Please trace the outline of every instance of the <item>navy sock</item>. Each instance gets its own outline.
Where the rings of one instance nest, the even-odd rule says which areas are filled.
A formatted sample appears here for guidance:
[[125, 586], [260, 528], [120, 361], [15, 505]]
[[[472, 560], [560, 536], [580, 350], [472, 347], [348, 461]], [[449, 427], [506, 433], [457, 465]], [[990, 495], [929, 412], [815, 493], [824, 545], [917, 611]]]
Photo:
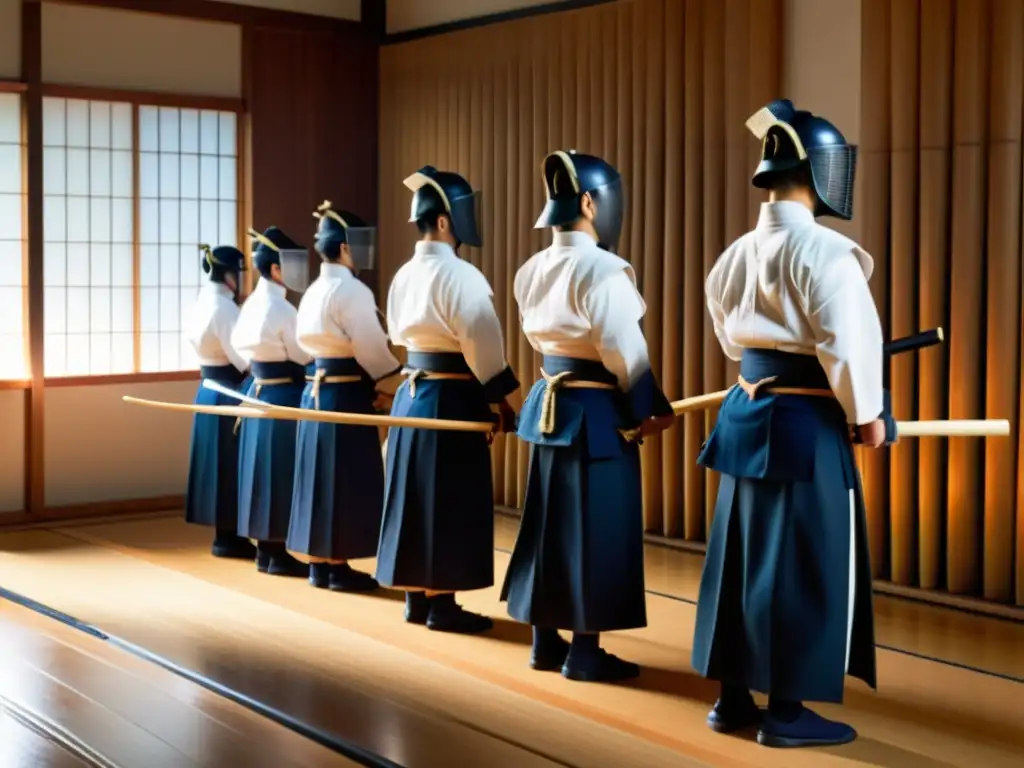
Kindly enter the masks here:
[[572, 641], [572, 652], [579, 653], [594, 654], [599, 651], [599, 634], [590, 634], [574, 633]]
[[769, 700], [769, 713], [774, 717], [785, 722], [792, 722], [798, 718], [803, 708], [801, 703], [786, 700], [772, 695]]
[[280, 542], [272, 542], [260, 541], [258, 544], [258, 548], [263, 554], [274, 557], [278, 557], [284, 555], [286, 551], [284, 543]]
[[533, 635], [533, 646], [535, 649], [546, 648], [554, 648], [563, 642], [557, 630], [542, 628], [534, 626], [532, 629]]

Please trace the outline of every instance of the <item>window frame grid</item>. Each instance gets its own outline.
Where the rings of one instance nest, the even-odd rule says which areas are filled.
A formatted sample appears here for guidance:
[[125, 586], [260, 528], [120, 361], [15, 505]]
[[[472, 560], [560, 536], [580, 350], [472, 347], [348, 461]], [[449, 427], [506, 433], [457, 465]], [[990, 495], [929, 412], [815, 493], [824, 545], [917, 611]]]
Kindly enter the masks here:
[[[44, 336], [62, 335], [65, 344], [63, 374], [49, 374], [51, 379], [57, 379], [132, 375], [138, 372], [138, 366], [133, 362], [131, 371], [108, 371], [104, 373], [67, 373], [70, 336], [84, 336], [89, 347], [90, 366], [92, 360], [93, 330], [93, 291], [98, 288], [108, 290], [110, 294], [109, 318], [111, 329], [104, 334], [110, 337], [110, 360], [113, 367], [114, 337], [126, 333], [113, 330], [115, 289], [120, 287], [113, 284], [114, 245], [132, 246], [135, 240], [134, 201], [135, 188], [134, 177], [129, 197], [113, 195], [113, 156], [115, 152], [129, 152], [134, 159], [135, 149], [134, 142], [128, 150], [114, 148], [114, 113], [116, 105], [128, 105], [130, 116], [134, 114], [134, 106], [125, 100], [87, 99], [47, 96], [43, 99], [50, 98], [62, 101], [64, 144], [43, 145], [44, 155], [47, 148], [58, 149], [64, 153], [63, 193], [50, 196], [63, 198], [64, 204], [65, 233], [63, 241], [48, 241], [64, 246], [64, 284], [58, 287], [64, 291], [65, 330], [58, 334], [47, 334], [44, 326]], [[89, 278], [85, 287], [87, 294], [85, 309], [91, 326], [86, 334], [72, 333], [69, 306], [71, 289], [79, 290], [82, 286], [72, 286], [67, 281], [70, 245], [88, 246]], [[132, 243], [114, 242], [114, 201], [126, 199], [132, 203], [133, 213]], [[72, 199], [86, 200], [88, 204], [88, 234], [85, 240], [72, 240], [68, 231], [68, 202]], [[93, 155], [94, 151], [107, 151], [110, 156], [110, 192], [105, 196], [94, 194], [92, 190]], [[83, 194], [70, 192], [69, 154], [72, 149], [86, 152], [86, 174], [89, 190]], [[73, 146], [68, 143], [70, 121], [68, 105], [72, 101], [79, 101], [87, 105], [84, 146]], [[93, 241], [93, 223], [92, 204], [95, 199], [107, 199], [111, 202], [109, 214], [110, 238], [108, 242]], [[93, 104], [104, 104], [109, 108], [110, 147], [93, 147]], [[97, 245], [110, 247], [110, 272], [105, 285], [95, 285], [93, 281], [93, 248]], [[46, 255], [45, 223], [44, 225], [44, 271]], [[43, 197], [47, 197], [44, 186]], [[134, 329], [128, 333], [134, 336]], [[46, 361], [44, 356], [44, 377]]]
[[[142, 371], [141, 292], [141, 229], [140, 162], [141, 158], [139, 117], [141, 107], [178, 109], [179, 148], [181, 127], [180, 114], [183, 109], [218, 113], [218, 196], [220, 183], [219, 173], [220, 113], [233, 113], [235, 117], [235, 185], [236, 243], [244, 254], [247, 267], [251, 267], [251, 257], [246, 236], [245, 218], [249, 213], [249, 202], [246, 194], [247, 136], [247, 122], [243, 104], [239, 99], [189, 96], [43, 84], [42, 97], [70, 100], [118, 102], [129, 104], [131, 109], [132, 139], [132, 265], [133, 373], [109, 374], [44, 375], [46, 386], [75, 386], [104, 383], [185, 380], [195, 378], [196, 368], [159, 371]], [[247, 295], [251, 290], [250, 269], [243, 275], [242, 294]], [[26, 306], [24, 335], [28, 337], [28, 311]], [[218, 230], [220, 196], [214, 201], [218, 206]], [[27, 253], [28, 243], [24, 237], [23, 248]], [[19, 83], [19, 93], [27, 89]], [[30, 354], [25, 341], [26, 357]], [[18, 385], [25, 387], [28, 379]], [[37, 364], [45, 366], [45, 359]]]
[[[28, 148], [25, 98], [27, 86], [21, 82], [0, 81], [0, 95], [12, 95], [17, 98], [19, 128], [17, 146], [20, 150], [20, 183], [17, 195], [20, 201], [20, 237], [17, 241], [8, 239], [4, 242], [20, 243], [21, 261], [20, 281], [21, 299], [21, 348], [22, 366], [21, 375], [16, 377], [0, 376], [0, 389], [26, 389], [31, 381], [31, 352], [29, 345], [28, 259], [28, 183], [27, 178]], [[19, 285], [4, 286], [17, 289]], [[10, 336], [15, 334], [4, 334]]]
[[[182, 291], [190, 286], [182, 284], [183, 250], [192, 244], [182, 242], [181, 231], [183, 202], [196, 202], [197, 246], [201, 241], [220, 246], [226, 242], [222, 235], [222, 204], [234, 206], [234, 237], [239, 249], [245, 248], [241, 237], [243, 204], [239, 197], [240, 164], [243, 160], [239, 143], [241, 115], [231, 110], [202, 109], [189, 106], [176, 107], [142, 102], [136, 105], [133, 115], [135, 129], [141, 136], [135, 156], [140, 171], [135, 180], [136, 186], [135, 201], [141, 226], [143, 201], [156, 202], [155, 242], [143, 242], [141, 227], [136, 237], [139, 275], [136, 280], [137, 344], [139, 355], [136, 361], [136, 372], [142, 375], [198, 370], [198, 365], [184, 368], [184, 329]], [[147, 246], [155, 249], [157, 260], [157, 285], [148, 287], [156, 291], [157, 330], [144, 332], [142, 328], [143, 287], [141, 282], [142, 250]], [[168, 243], [163, 240], [163, 202], [177, 203], [178, 217], [177, 242]], [[178, 328], [172, 331], [162, 330], [166, 289], [176, 289]], [[143, 149], [141, 145], [142, 108], [153, 109], [155, 122], [155, 149]], [[155, 157], [155, 196], [143, 196], [141, 167], [144, 154]], [[183, 158], [194, 155], [196, 162], [196, 198], [183, 195]], [[177, 194], [169, 197], [163, 194], [164, 156], [176, 157]], [[196, 152], [183, 151], [184, 125], [183, 115], [185, 111], [196, 112]], [[145, 335], [156, 336], [158, 369], [143, 371], [142, 346]], [[203, 158], [212, 158], [216, 166], [215, 197], [203, 197]], [[164, 123], [164, 110], [175, 111], [176, 149], [163, 149]], [[177, 368], [163, 369], [164, 342], [167, 335], [177, 336]], [[178, 284], [164, 285], [163, 278], [165, 251], [174, 247]], [[221, 197], [223, 187], [222, 164], [223, 160], [231, 160], [235, 165], [233, 184], [234, 199]], [[203, 203], [210, 204], [215, 212], [216, 238], [203, 237]], [[223, 123], [227, 114], [234, 115], [233, 154], [222, 152], [224, 134]], [[204, 151], [203, 115], [214, 115], [214, 151]], [[197, 293], [204, 280], [200, 273], [195, 286]], [[199, 263], [199, 253], [196, 247], [195, 262]]]

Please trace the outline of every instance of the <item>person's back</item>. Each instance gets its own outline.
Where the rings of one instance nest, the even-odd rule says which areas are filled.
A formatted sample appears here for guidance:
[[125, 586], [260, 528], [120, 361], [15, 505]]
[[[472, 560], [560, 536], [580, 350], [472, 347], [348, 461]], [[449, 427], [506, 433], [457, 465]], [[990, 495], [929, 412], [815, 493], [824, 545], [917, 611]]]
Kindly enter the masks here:
[[477, 379], [484, 383], [507, 367], [502, 343], [495, 349], [477, 351], [477, 342], [486, 335], [492, 341], [501, 339], [501, 331], [492, 303], [493, 292], [484, 275], [472, 264], [459, 258], [452, 247], [444, 242], [421, 240], [416, 245], [412, 257], [396, 272], [389, 289], [386, 312], [389, 334], [394, 344], [415, 351], [462, 353]]
[[[315, 360], [300, 399], [302, 409], [342, 413], [372, 413], [393, 395], [400, 364], [391, 352], [379, 320], [373, 291], [356, 277], [359, 270], [373, 267], [375, 230], [354, 213], [335, 209], [330, 201], [323, 202], [314, 215], [319, 221], [314, 247], [322, 260], [320, 274], [303, 294], [296, 317], [296, 343]], [[350, 559], [372, 557], [376, 553], [384, 494], [384, 473], [380, 457], [378, 432], [375, 427], [305, 421], [297, 425], [294, 480], [286, 550], [303, 554], [310, 560], [309, 581], [312, 586], [342, 592], [367, 592], [377, 589], [376, 579], [350, 566]]]
[[[603, 651], [599, 643], [599, 633], [646, 626], [643, 568], [642, 507], [638, 444], [622, 433], [651, 435], [673, 424], [671, 408], [654, 379], [640, 322], [646, 309], [629, 264], [611, 252], [620, 234], [624, 202], [620, 175], [608, 162], [590, 155], [554, 151], [544, 162], [544, 178], [548, 201], [536, 227], [555, 228], [552, 247], [530, 258], [516, 274], [514, 289], [524, 332], [532, 347], [544, 356], [540, 375], [521, 411], [517, 435], [531, 446], [523, 519], [502, 592], [511, 617], [533, 626], [532, 668], [539, 670], [560, 669], [565, 677], [579, 681], [608, 682], [636, 677], [640, 667]], [[558, 633], [559, 629], [573, 632], [571, 646]]]
[[[515, 417], [505, 399], [520, 386], [505, 358], [503, 334], [493, 305], [491, 288], [480, 271], [457, 256], [460, 245], [482, 246], [475, 211], [476, 194], [462, 176], [427, 166], [404, 181], [413, 194], [410, 222], [415, 222], [421, 236], [411, 260], [399, 269], [388, 292], [387, 329], [394, 345], [407, 348], [406, 382], [397, 390], [392, 409], [393, 416], [489, 422], [494, 408], [501, 415], [495, 429], [512, 430]], [[493, 494], [488, 436], [479, 432], [461, 432], [391, 427], [387, 440], [386, 493], [377, 560], [377, 579], [385, 586], [406, 590], [406, 621], [435, 630], [470, 634], [487, 631], [493, 624], [489, 618], [466, 611], [454, 601], [456, 591], [486, 588], [493, 584]]]
[[[856, 151], [824, 118], [796, 111], [789, 101], [772, 103], [747, 123], [764, 142], [762, 158], [752, 183], [771, 192], [754, 231], [738, 239], [721, 256], [706, 281], [707, 306], [724, 354], [741, 363], [739, 381], [726, 398], [698, 461], [721, 476], [699, 596], [693, 655], [694, 670], [721, 683], [720, 697], [707, 719], [712, 730], [728, 732], [758, 724], [758, 742], [770, 746], [807, 746], [846, 743], [857, 736], [850, 726], [826, 720], [803, 706], [802, 701], [842, 702], [846, 670], [873, 686], [875, 682], [871, 571], [866, 539], [866, 518], [850, 437], [874, 447], [894, 438], [893, 422], [885, 410], [882, 382], [883, 343], [880, 324], [867, 282], [872, 270], [871, 257], [852, 241], [815, 223], [816, 214], [850, 219]], [[769, 710], [759, 713], [749, 691], [769, 694]]]
[[248, 369], [248, 364], [232, 347], [230, 339], [240, 311], [236, 303], [234, 291], [224, 283], [211, 280], [202, 286], [183, 323], [185, 336], [193, 348], [197, 361], [201, 367], [217, 367], [230, 365], [241, 373]]
[[599, 292], [620, 292], [625, 299], [636, 292], [632, 267], [622, 258], [600, 247], [586, 234], [570, 232], [557, 232], [552, 246], [532, 256], [517, 272], [514, 282], [514, 294], [519, 309], [523, 331], [541, 354], [601, 360], [599, 342], [594, 338], [593, 303]]
[[[261, 277], [258, 284], [243, 306], [232, 336], [232, 343], [242, 356], [252, 361], [252, 382], [247, 394], [271, 405], [299, 407], [305, 382], [305, 367], [312, 359], [296, 342], [296, 310], [287, 299], [288, 288], [301, 293], [308, 285], [308, 256], [302, 248], [277, 227], [270, 227], [262, 233], [250, 230], [253, 241], [253, 262]], [[296, 422], [265, 419], [239, 419], [239, 473], [238, 534], [257, 542], [257, 571], [272, 575], [306, 577], [310, 568], [287, 553], [285, 545], [289, 524], [294, 477]]]
[[[193, 421], [185, 515], [186, 522], [215, 528], [211, 551], [214, 556], [253, 561], [257, 550], [247, 539], [237, 536], [238, 471], [238, 449], [233, 418], [196, 413]], [[245, 264], [244, 254], [232, 246], [200, 245], [202, 269], [208, 277], [184, 322], [186, 337], [193, 346], [203, 381], [209, 380], [231, 389], [242, 389], [248, 362], [231, 345], [231, 336], [239, 315], [236, 301]], [[236, 405], [237, 401], [225, 394], [207, 387], [201, 382], [194, 401], [197, 405], [212, 406]]]
[[719, 258], [706, 281], [706, 298], [723, 351], [733, 360], [740, 361], [744, 349], [764, 349], [817, 357], [840, 404], [853, 424], [871, 423], [881, 411], [881, 328], [867, 282], [873, 272], [873, 259], [851, 239], [816, 222], [811, 211], [800, 202], [782, 200], [765, 203], [756, 229], [735, 241]]

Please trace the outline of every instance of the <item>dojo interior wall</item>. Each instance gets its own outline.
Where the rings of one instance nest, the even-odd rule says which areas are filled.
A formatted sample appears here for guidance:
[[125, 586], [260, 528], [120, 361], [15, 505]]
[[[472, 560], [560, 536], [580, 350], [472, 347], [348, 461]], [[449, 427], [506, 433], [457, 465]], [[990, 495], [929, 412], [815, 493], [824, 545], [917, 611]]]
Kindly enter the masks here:
[[[152, 399], [188, 402], [194, 394], [195, 381], [166, 381], [126, 385], [122, 383], [46, 387], [44, 403], [45, 502], [48, 507], [180, 495], [187, 473], [188, 420], [168, 418], [167, 414], [141, 409], [132, 410], [120, 400], [124, 393]], [[241, 32], [240, 26], [82, 6], [44, 3], [42, 7], [42, 76], [44, 82], [104, 88], [237, 98], [242, 97]], [[195, 46], [203, 55], [183, 55], [182, 44]]]
[[[621, 251], [635, 266], [648, 307], [645, 325], [655, 369], [672, 399], [722, 388], [736, 379], [713, 336], [702, 301], [702, 280], [724, 244], [754, 223], [759, 198], [748, 187], [755, 147], [742, 126], [751, 111], [780, 93], [835, 120], [850, 140], [861, 144], [856, 221], [832, 225], [864, 242], [878, 264], [871, 284], [888, 334], [898, 336], [942, 325], [948, 345], [901, 358], [894, 368], [893, 397], [898, 418], [1009, 418], [1016, 428], [1021, 394], [1021, 165], [1024, 5], [1014, 0], [946, 0], [925, 6], [916, 0], [788, 0], [784, 2], [624, 0], [589, 8], [386, 46], [382, 54], [382, 270], [389, 275], [407, 256], [416, 233], [403, 223], [407, 197], [399, 182], [404, 174], [426, 162], [461, 170], [483, 191], [485, 248], [467, 254], [491, 279], [506, 329], [510, 362], [529, 381], [538, 362], [519, 331], [511, 289], [512, 274], [548, 237], [530, 229], [543, 200], [538, 161], [551, 148], [572, 148], [604, 154], [623, 171], [630, 199]], [[904, 442], [887, 452], [861, 452], [876, 575], [890, 591], [918, 588], [1024, 605], [1024, 478], [1017, 439]], [[688, 416], [676, 429], [643, 447], [646, 527], [650, 532], [699, 545], [706, 537], [717, 480], [693, 465], [710, 420]], [[498, 502], [515, 508], [522, 502], [527, 450], [514, 441], [498, 441], [494, 453]]]
[[[737, 374], [726, 365], [711, 329], [704, 323], [703, 282], [713, 261], [729, 241], [750, 228], [759, 200], [748, 179], [758, 148], [744, 128], [745, 118], [780, 92], [785, 4], [779, 0], [690, 0], [630, 0], [513, 21], [384, 47], [382, 54], [381, 183], [380, 246], [384, 283], [410, 252], [416, 230], [407, 224], [408, 196], [400, 180], [425, 162], [462, 171], [483, 192], [484, 249], [467, 249], [466, 257], [482, 268], [494, 287], [496, 306], [506, 329], [509, 361], [529, 386], [539, 364], [520, 331], [511, 289], [514, 271], [547, 241], [547, 234], [532, 228], [544, 200], [538, 172], [543, 155], [556, 147], [591, 151], [609, 158], [624, 174], [629, 208], [620, 250], [633, 263], [648, 309], [645, 325], [653, 365], [672, 399], [722, 388]], [[697, 542], [703, 538], [717, 479], [696, 468], [695, 460], [704, 436], [704, 417], [693, 417], [662, 439], [647, 440], [642, 448], [647, 529]], [[515, 508], [522, 503], [528, 448], [517, 440], [497, 440], [493, 452], [498, 502]]]
[[551, 0], [430, 0], [426, 3], [422, 0], [387, 0], [386, 15], [386, 31], [390, 34], [400, 33], [464, 21], [468, 18], [479, 17], [516, 11], [552, 4]]
[[[377, 42], [357, 25], [360, 13], [361, 0], [252, 0], [244, 5], [268, 9], [300, 10], [332, 17], [321, 21], [308, 16], [291, 24], [234, 22], [143, 13], [72, 3], [42, 3], [42, 75], [44, 83], [81, 86], [97, 92], [85, 98], [102, 98], [106, 89], [169, 93], [181, 97], [215, 97], [245, 102], [249, 129], [245, 226], [274, 224], [308, 239], [316, 227], [310, 212], [325, 197], [376, 217], [377, 150], [376, 97]], [[179, 504], [186, 484], [189, 420], [124, 405], [122, 395], [187, 403], [194, 396], [196, 373], [139, 375], [129, 380], [75, 379], [75, 386], [48, 379], [43, 395], [45, 508], [145, 508], [164, 503]], [[25, 391], [0, 385], [0, 512], [18, 512], [26, 509]], [[0, 0], [0, 79], [21, 79], [20, 0]], [[338, 103], [339, 83], [345, 83], [346, 101]], [[246, 12], [231, 11], [231, 17], [242, 19]]]
[[863, 60], [862, 134], [864, 193], [860, 205], [864, 244], [879, 257], [876, 293], [889, 334], [899, 336], [936, 325], [946, 328], [947, 344], [916, 357], [902, 356], [893, 368], [893, 409], [904, 418], [1006, 418], [1012, 425], [1011, 439], [909, 442], [865, 465], [865, 484], [873, 511], [873, 555], [897, 584], [982, 596], [993, 601], [1024, 605], [1024, 488], [1020, 428], [1022, 345], [1022, 151], [1024, 87], [1024, 5], [1016, 0], [863, 0]]
[[[11, 511], [19, 511], [23, 508], [25, 485], [25, 393], [21, 388], [14, 389], [6, 388], [0, 381], [0, 514]], [[0, 80], [19, 80], [21, 75], [21, 0], [0, 0]]]

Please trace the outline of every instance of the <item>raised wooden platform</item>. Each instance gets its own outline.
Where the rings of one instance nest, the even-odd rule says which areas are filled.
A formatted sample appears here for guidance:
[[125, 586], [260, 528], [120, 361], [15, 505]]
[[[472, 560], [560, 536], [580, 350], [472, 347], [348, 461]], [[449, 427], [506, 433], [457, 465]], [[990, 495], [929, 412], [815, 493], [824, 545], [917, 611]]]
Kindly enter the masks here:
[[[715, 689], [691, 673], [688, 661], [700, 558], [653, 546], [648, 552], [649, 628], [606, 637], [610, 650], [644, 664], [642, 679], [629, 686], [587, 686], [527, 669], [529, 629], [506, 620], [495, 588], [461, 596], [467, 605], [499, 619], [493, 636], [472, 638], [439, 635], [402, 623], [401, 595], [349, 596], [314, 590], [302, 581], [260, 576], [249, 563], [216, 561], [207, 554], [208, 534], [171, 518], [0, 535], [0, 584], [61, 610], [405, 766], [578, 766], [582, 768], [707, 765], [793, 768], [866, 765], [918, 768], [1021, 766], [1024, 755], [1024, 684], [1020, 683], [1022, 626], [884, 598], [878, 601], [880, 642], [894, 650], [879, 650], [880, 690], [876, 693], [852, 683], [845, 708], [822, 707], [824, 714], [844, 716], [858, 728], [862, 738], [842, 748], [813, 751], [771, 751], [757, 746], [748, 735], [726, 738], [712, 733], [702, 723]], [[498, 525], [497, 578], [503, 576], [515, 523]]]

